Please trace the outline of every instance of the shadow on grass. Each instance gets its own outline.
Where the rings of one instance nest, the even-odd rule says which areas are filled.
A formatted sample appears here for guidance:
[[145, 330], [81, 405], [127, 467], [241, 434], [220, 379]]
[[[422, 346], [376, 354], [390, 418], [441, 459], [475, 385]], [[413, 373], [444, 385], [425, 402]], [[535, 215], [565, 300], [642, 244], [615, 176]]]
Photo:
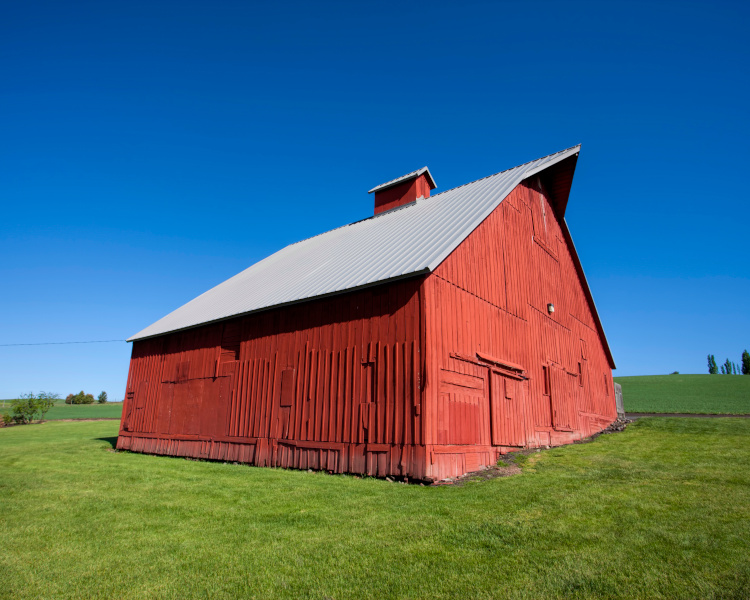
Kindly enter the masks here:
[[95, 438], [99, 441], [107, 442], [113, 449], [116, 447], [118, 436], [113, 436], [115, 437], [109, 437]]

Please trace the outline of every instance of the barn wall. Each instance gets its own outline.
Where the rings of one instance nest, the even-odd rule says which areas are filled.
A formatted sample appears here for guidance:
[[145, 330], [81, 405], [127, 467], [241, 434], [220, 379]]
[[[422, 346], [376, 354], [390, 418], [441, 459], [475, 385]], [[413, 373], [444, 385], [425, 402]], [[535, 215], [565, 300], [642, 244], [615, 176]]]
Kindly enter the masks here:
[[145, 452], [247, 462], [254, 464], [385, 475], [423, 476], [424, 458], [420, 393], [420, 277], [334, 297], [282, 308], [134, 343], [118, 447]]
[[[571, 256], [545, 190], [537, 179], [518, 186], [483, 223], [427, 278], [424, 285], [427, 362], [425, 397], [425, 442], [427, 446], [427, 474], [438, 479], [495, 462], [498, 454], [521, 446], [540, 446], [566, 443], [599, 431], [616, 418], [613, 382], [606, 352]], [[554, 314], [547, 314], [547, 303], [554, 303]]]

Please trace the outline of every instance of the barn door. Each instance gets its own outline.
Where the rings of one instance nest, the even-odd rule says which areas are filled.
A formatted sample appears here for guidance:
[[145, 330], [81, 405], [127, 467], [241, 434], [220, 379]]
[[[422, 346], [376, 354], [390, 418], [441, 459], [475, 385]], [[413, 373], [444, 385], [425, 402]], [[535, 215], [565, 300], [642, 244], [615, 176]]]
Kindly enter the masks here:
[[553, 425], [554, 429], [562, 431], [573, 431], [574, 398], [570, 380], [574, 379], [568, 375], [564, 369], [553, 367], [549, 369], [551, 381], [550, 392], [550, 399]]
[[127, 404], [126, 411], [126, 416], [124, 422], [124, 429], [127, 431], [143, 431], [144, 421], [143, 416], [146, 400], [148, 385], [148, 381], [141, 381], [134, 392], [132, 389], [128, 391], [126, 400]]
[[157, 417], [157, 433], [162, 434], [170, 434], [170, 426], [175, 383], [163, 383], [161, 387], [161, 393], [159, 401]]
[[211, 379], [204, 379], [203, 394], [201, 405], [201, 413], [200, 428], [201, 436], [213, 439], [224, 435], [231, 399], [232, 381], [233, 375]]
[[490, 440], [489, 413], [484, 378], [443, 369], [440, 374], [439, 402], [437, 411], [438, 421], [437, 444], [473, 445], [488, 445]]
[[290, 439], [294, 436], [290, 426], [294, 402], [296, 378], [296, 373], [295, 369], [290, 367], [282, 370], [281, 375], [281, 388], [278, 407], [274, 430], [272, 437], [279, 439]]
[[521, 447], [526, 445], [525, 426], [525, 417], [522, 381], [507, 377], [497, 372], [490, 370], [491, 420], [492, 444], [502, 446], [517, 446]]
[[366, 443], [378, 443], [376, 422], [378, 422], [377, 403], [377, 374], [376, 363], [378, 347], [378, 343], [370, 342], [366, 350], [363, 354], [362, 365], [363, 369], [362, 378], [362, 383], [365, 389], [360, 407], [360, 425], [363, 432], [363, 438]]

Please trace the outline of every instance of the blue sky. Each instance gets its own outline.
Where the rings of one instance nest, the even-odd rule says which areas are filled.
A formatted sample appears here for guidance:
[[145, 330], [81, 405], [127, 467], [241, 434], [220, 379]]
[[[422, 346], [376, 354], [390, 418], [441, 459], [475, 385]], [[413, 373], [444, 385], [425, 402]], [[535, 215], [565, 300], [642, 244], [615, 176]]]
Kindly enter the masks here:
[[[465, 2], [455, 3], [66, 2], [5, 4], [0, 22], [0, 202], [0, 344], [124, 339], [197, 295], [289, 243], [372, 214], [372, 186], [427, 164], [443, 190], [582, 142], [567, 218], [621, 375], [704, 372], [707, 352], [737, 361], [750, 342], [750, 263], [748, 259], [749, 59], [747, 3]], [[111, 398], [123, 398], [131, 346], [126, 343], [0, 347], [0, 399], [31, 390], [108, 392]]]

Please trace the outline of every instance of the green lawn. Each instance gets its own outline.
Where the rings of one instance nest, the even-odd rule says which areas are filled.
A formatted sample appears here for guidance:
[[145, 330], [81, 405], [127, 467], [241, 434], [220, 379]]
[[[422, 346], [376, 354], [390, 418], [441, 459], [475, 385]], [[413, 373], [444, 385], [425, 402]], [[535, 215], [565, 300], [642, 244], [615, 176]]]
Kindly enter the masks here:
[[[88, 405], [67, 405], [63, 401], [59, 401], [46, 415], [45, 420], [76, 419], [109, 418], [121, 418], [123, 402], [100, 404], [97, 403]], [[10, 413], [10, 400], [0, 401], [0, 414], [5, 413]], [[2, 407], [4, 402], [5, 408]]]
[[540, 452], [523, 461], [522, 475], [452, 487], [407, 486], [386, 481], [113, 452], [117, 422], [59, 422], [0, 429], [0, 597], [7, 598], [528, 598], [750, 598], [750, 419], [641, 419], [622, 433], [602, 436], [592, 442]]
[[701, 413], [714, 414], [750, 414], [750, 376], [734, 375], [707, 375], [678, 375], [615, 377], [614, 381], [622, 385], [625, 412]]

